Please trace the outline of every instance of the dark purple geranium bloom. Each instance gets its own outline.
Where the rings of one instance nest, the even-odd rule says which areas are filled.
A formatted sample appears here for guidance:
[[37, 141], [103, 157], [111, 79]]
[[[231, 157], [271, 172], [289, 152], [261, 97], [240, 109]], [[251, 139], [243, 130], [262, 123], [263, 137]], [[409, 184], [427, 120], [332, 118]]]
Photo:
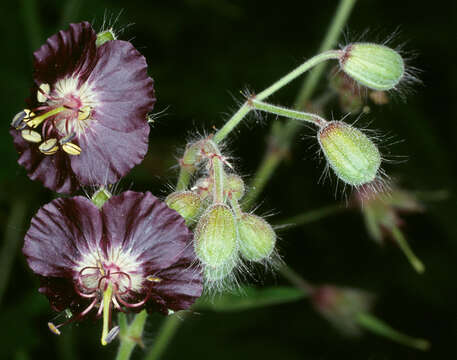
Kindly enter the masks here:
[[175, 311], [189, 308], [202, 293], [202, 275], [197, 265], [192, 243], [192, 234], [185, 225], [185, 221], [180, 215], [150, 193], [138, 193], [129, 191], [117, 196], [113, 196], [99, 209], [85, 197], [62, 198], [55, 200], [41, 208], [31, 221], [31, 225], [26, 235], [23, 251], [32, 270], [41, 276], [41, 293], [45, 294], [56, 311], [71, 310], [73, 317], [66, 322], [57, 326], [49, 323], [50, 329], [59, 334], [58, 328], [67, 322], [81, 319], [91, 311], [99, 317], [103, 315], [103, 325], [102, 344], [106, 344], [112, 309], [122, 311], [129, 309], [137, 311], [143, 308], [168, 314], [169, 310]]
[[155, 102], [153, 82], [147, 73], [146, 59], [128, 42], [119, 40], [108, 41], [97, 48], [96, 43], [97, 36], [90, 24], [84, 22], [70, 25], [69, 30], [62, 31], [50, 37], [44, 45], [34, 53], [34, 84], [31, 97], [27, 101], [29, 108], [17, 114], [13, 120], [11, 132], [15, 146], [20, 156], [18, 162], [25, 167], [31, 179], [39, 180], [47, 187], [57, 192], [68, 193], [75, 191], [81, 185], [100, 185], [116, 182], [134, 166], [142, 161], [147, 151], [149, 128], [146, 115], [152, 109]]

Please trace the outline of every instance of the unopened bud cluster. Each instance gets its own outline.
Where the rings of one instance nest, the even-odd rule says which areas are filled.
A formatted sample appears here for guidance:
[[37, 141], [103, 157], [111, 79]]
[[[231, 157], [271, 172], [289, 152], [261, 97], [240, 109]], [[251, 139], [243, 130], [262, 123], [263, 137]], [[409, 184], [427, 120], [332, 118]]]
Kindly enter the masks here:
[[194, 247], [196, 254], [204, 269], [205, 281], [209, 288], [217, 288], [227, 281], [233, 279], [235, 272], [246, 262], [264, 262], [270, 259], [274, 251], [276, 239], [276, 234], [270, 225], [262, 218], [256, 215], [243, 212], [239, 202], [243, 198], [245, 191], [244, 182], [240, 176], [234, 172], [226, 157], [221, 152], [216, 144], [210, 139], [202, 139], [188, 145], [181, 161], [181, 165], [194, 170], [199, 175], [190, 190], [177, 191], [170, 194], [166, 199], [166, 204], [184, 217], [188, 226], [194, 226]]

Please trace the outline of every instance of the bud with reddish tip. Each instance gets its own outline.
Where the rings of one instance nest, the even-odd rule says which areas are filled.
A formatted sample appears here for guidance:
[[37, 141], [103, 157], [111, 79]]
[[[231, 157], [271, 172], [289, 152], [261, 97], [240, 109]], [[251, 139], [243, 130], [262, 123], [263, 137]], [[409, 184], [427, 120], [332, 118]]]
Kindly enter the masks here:
[[276, 234], [270, 225], [261, 217], [251, 214], [243, 214], [238, 223], [238, 227], [240, 243], [240, 252], [245, 259], [251, 261], [259, 261], [269, 258], [274, 249], [276, 240]]
[[336, 328], [345, 335], [352, 336], [359, 335], [361, 331], [357, 318], [360, 313], [365, 313], [369, 312], [373, 304], [374, 296], [367, 292], [357, 289], [333, 286], [334, 285], [324, 285], [316, 288], [313, 293], [311, 299], [312, 303], [316, 310], [320, 313]]
[[238, 250], [238, 246], [237, 242], [238, 234], [234, 216], [230, 208], [224, 204], [216, 204], [209, 207], [199, 220], [195, 230], [194, 241], [194, 246], [197, 257], [205, 266], [209, 266], [215, 268], [219, 268], [236, 260]]
[[318, 139], [319, 143], [327, 161], [338, 177], [346, 183], [356, 186], [366, 184], [376, 179], [381, 162], [381, 156], [377, 147], [368, 137], [359, 130], [341, 121], [331, 121], [319, 130]]
[[187, 225], [191, 224], [199, 214], [201, 210], [202, 205], [202, 201], [199, 195], [193, 192], [189, 191], [180, 191], [169, 194], [165, 200], [168, 207], [178, 212], [185, 220]]
[[383, 91], [393, 89], [401, 81], [405, 74], [405, 65], [402, 57], [398, 52], [386, 46], [372, 43], [354, 43], [348, 45], [342, 50], [342, 54], [339, 60], [340, 66], [343, 71], [359, 83], [371, 89]]

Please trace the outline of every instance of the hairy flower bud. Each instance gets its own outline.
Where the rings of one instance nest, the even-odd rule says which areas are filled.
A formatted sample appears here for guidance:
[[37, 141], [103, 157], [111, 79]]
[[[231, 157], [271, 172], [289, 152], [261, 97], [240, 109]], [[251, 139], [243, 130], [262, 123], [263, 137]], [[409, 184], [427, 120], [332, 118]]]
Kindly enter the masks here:
[[97, 34], [96, 42], [96, 46], [98, 47], [109, 41], [111, 41], [116, 40], [116, 36], [113, 30], [114, 29], [109, 29], [102, 31]]
[[260, 261], [270, 256], [274, 248], [276, 240], [276, 235], [273, 229], [265, 220], [258, 216], [251, 214], [243, 214], [238, 224], [239, 237], [240, 241], [240, 252], [245, 259], [251, 261]]
[[381, 163], [381, 157], [379, 151], [374, 143], [364, 134], [359, 130], [341, 121], [332, 121], [318, 131], [318, 141], [329, 164], [339, 178], [350, 185], [361, 185], [372, 181], [375, 179]]
[[237, 254], [237, 239], [238, 235], [234, 216], [231, 210], [227, 205], [221, 204], [215, 204], [208, 208], [199, 221], [195, 230], [194, 245], [196, 254], [200, 261], [205, 265], [210, 266], [215, 268], [219, 268], [227, 263], [234, 261]]
[[93, 204], [95, 205], [100, 209], [109, 198], [111, 198], [112, 194], [103, 186], [97, 190], [93, 195], [91, 199]]
[[245, 190], [244, 182], [243, 181], [240, 176], [239, 176], [235, 174], [228, 174], [225, 178], [224, 187], [224, 191], [232, 198], [236, 200], [237, 200], [241, 199], [244, 194]]
[[169, 194], [165, 200], [168, 207], [178, 212], [185, 220], [187, 225], [191, 224], [199, 214], [202, 205], [202, 201], [199, 195], [193, 192], [189, 191], [180, 191]]
[[361, 84], [369, 88], [376, 90], [388, 90], [394, 88], [400, 81], [405, 73], [405, 67], [404, 62], [400, 54], [394, 50], [385, 46], [372, 43], [356, 43], [350, 44], [345, 47], [339, 60], [340, 66], [345, 73]]

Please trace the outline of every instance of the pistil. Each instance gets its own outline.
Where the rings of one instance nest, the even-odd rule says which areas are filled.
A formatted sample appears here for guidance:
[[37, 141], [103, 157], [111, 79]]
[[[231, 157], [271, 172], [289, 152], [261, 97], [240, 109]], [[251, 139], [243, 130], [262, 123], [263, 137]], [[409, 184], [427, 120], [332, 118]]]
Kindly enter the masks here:
[[67, 110], [65, 106], [62, 106], [55, 108], [45, 113], [38, 116], [36, 116], [26, 122], [26, 123], [29, 127], [34, 128], [38, 127], [42, 122], [48, 118], [57, 114], [65, 110]]
[[104, 346], [108, 344], [107, 337], [108, 336], [111, 317], [111, 305], [113, 290], [112, 285], [113, 284], [109, 283], [106, 289], [103, 293], [103, 327], [101, 340], [101, 344]]

